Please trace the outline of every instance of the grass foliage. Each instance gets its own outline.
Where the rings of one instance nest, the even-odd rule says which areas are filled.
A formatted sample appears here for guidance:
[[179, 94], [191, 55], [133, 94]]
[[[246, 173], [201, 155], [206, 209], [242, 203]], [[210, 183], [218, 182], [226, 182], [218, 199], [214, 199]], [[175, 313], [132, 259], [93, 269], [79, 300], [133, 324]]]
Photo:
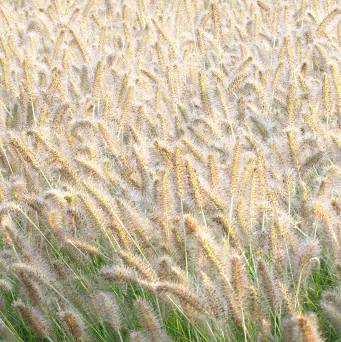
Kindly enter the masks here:
[[0, 340], [33, 342], [140, 341], [160, 342], [173, 341], [263, 341], [306, 342], [341, 341], [341, 60], [341, 9], [339, 1], [329, 0], [79, 0], [3, 0], [0, 8]]

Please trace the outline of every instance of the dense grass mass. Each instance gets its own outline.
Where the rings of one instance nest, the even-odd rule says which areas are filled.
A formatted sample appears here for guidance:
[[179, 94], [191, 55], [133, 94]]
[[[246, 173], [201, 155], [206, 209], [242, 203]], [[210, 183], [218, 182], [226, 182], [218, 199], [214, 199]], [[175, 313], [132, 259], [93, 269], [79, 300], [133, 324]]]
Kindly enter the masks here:
[[341, 341], [341, 8], [339, 0], [3, 0], [0, 6], [0, 341], [69, 341], [147, 341], [154, 342], [177, 341], [277, 341], [298, 342]]

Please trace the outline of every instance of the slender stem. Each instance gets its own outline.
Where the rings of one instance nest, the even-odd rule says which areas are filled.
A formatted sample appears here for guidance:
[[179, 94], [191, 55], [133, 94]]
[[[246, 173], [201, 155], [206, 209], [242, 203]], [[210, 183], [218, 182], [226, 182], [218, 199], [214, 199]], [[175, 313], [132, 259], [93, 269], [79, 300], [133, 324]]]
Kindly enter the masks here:
[[185, 259], [185, 265], [187, 280], [188, 278], [188, 262], [187, 245], [187, 238], [186, 231], [184, 223], [184, 219], [183, 204], [182, 198], [180, 199], [181, 211], [181, 226], [183, 230], [184, 241]]

